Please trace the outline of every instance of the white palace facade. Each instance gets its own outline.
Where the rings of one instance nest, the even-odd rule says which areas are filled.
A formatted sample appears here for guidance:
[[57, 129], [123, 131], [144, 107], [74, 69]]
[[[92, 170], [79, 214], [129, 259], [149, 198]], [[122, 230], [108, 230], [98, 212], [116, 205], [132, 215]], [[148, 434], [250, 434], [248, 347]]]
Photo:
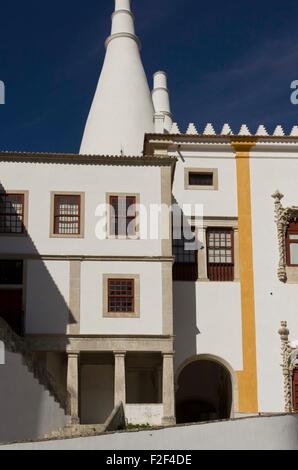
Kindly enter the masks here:
[[[284, 323], [281, 331], [283, 358], [278, 330], [282, 322], [288, 322], [292, 339], [298, 338], [297, 302], [298, 268], [298, 126], [287, 136], [280, 125], [271, 136], [262, 125], [254, 136], [244, 124], [237, 134], [227, 123], [218, 134], [210, 123], [200, 131], [191, 123], [185, 133], [173, 122], [166, 73], [156, 72], [151, 94], [140, 57], [140, 43], [135, 32], [130, 0], [116, 0], [111, 33], [106, 42], [106, 56], [78, 154], [0, 152], [0, 315], [17, 334], [22, 336], [39, 364], [50, 373], [58, 387], [68, 392], [69, 412], [73, 424], [103, 423], [115, 406], [122, 402], [128, 423], [158, 425], [224, 419], [243, 414], [274, 413], [298, 410], [298, 373], [291, 355], [285, 359], [288, 331]], [[177, 225], [179, 219], [183, 220], [184, 235]], [[173, 206], [181, 215], [172, 216]]]

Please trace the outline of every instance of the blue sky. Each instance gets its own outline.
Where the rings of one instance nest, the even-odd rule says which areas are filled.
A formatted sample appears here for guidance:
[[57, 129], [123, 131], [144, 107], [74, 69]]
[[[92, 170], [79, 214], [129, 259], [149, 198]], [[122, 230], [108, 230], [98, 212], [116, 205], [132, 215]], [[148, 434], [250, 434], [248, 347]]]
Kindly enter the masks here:
[[[214, 0], [210, 2], [195, 0], [133, 0], [137, 31], [143, 45], [142, 57], [151, 87], [153, 73], [160, 69], [168, 71], [173, 115], [183, 132], [189, 122], [195, 122], [201, 131], [206, 122], [213, 122], [218, 131], [226, 121], [237, 131], [242, 123], [247, 123], [254, 132], [260, 122], [272, 130], [276, 124], [283, 124], [287, 131], [298, 122], [298, 107], [290, 103], [290, 83], [298, 78], [298, 0]], [[85, 123], [98, 79], [104, 55], [104, 41], [110, 31], [110, 15], [113, 9], [113, 0], [43, 0], [11, 0], [1, 4], [0, 27], [0, 79], [6, 83], [6, 106], [0, 106], [0, 148], [6, 150], [78, 152]]]

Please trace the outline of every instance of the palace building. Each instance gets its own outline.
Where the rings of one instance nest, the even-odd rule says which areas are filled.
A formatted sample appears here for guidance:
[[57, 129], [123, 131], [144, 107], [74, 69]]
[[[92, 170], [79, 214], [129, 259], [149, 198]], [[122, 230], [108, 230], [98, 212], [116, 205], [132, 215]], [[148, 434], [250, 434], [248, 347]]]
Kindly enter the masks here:
[[[281, 322], [288, 321], [293, 340], [298, 337], [297, 304], [298, 266], [298, 126], [287, 136], [280, 125], [271, 136], [262, 124], [253, 136], [245, 124], [236, 133], [227, 123], [218, 134], [210, 123], [201, 129], [192, 124], [182, 133], [172, 115], [166, 73], [159, 71], [154, 76], [151, 93], [140, 56], [140, 41], [136, 35], [130, 0], [115, 0], [111, 34], [106, 41], [106, 55], [78, 154], [0, 152], [0, 318], [0, 337], [11, 354], [28, 352], [39, 373], [51, 379], [51, 386], [67, 399], [68, 406], [63, 413], [72, 424], [102, 424], [119, 403], [123, 403], [127, 423], [135, 424], [166, 425], [224, 419], [247, 414], [274, 413], [298, 410], [298, 375], [295, 364], [287, 369], [285, 362], [293, 360], [291, 355], [285, 359], [288, 331], [284, 323], [281, 331], [283, 352], [278, 334]], [[29, 384], [24, 405], [18, 411], [21, 421], [24, 408], [37, 407], [46, 416], [48, 399], [31, 399]], [[178, 210], [183, 230], [173, 222], [173, 204]], [[16, 392], [22, 394], [23, 383], [20, 377]], [[157, 208], [156, 220], [152, 223], [152, 208]], [[19, 336], [23, 348], [17, 348]], [[55, 430], [54, 422], [46, 430]]]

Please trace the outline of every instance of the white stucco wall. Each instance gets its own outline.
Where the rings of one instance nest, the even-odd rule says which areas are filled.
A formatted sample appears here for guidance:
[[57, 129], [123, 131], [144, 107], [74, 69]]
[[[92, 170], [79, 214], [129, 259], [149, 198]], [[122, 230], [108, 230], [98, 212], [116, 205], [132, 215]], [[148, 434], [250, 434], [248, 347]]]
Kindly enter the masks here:
[[[174, 181], [173, 192], [175, 198], [180, 206], [183, 204], [203, 204], [204, 217], [236, 217], [238, 212], [237, 205], [236, 165], [234, 155], [232, 151], [205, 151], [197, 150], [195, 151], [182, 151], [177, 163]], [[212, 169], [218, 169], [218, 190], [185, 190], [184, 181], [184, 172], [185, 168]]]
[[297, 284], [282, 284], [277, 277], [278, 260], [279, 256], [277, 234], [277, 229], [274, 219], [274, 201], [271, 196], [278, 188], [285, 196], [282, 201], [283, 207], [298, 206], [297, 175], [298, 162], [297, 157], [294, 153], [282, 154], [282, 153], [265, 155], [255, 151], [250, 162], [251, 168], [251, 181], [253, 232], [253, 245], [257, 342], [257, 355], [259, 406], [260, 411], [282, 411], [284, 407], [282, 368], [281, 370], [280, 338], [277, 333], [281, 320], [288, 320], [292, 340], [298, 339], [297, 304]]
[[242, 329], [241, 310], [240, 283], [236, 282], [221, 283], [217, 282], [174, 282], [174, 332], [176, 336], [175, 341], [175, 363], [177, 368], [188, 358], [198, 354], [207, 354], [217, 356], [225, 360], [236, 370], [242, 370], [243, 366], [242, 345]]
[[[81, 283], [81, 334], [124, 334], [140, 334], [157, 335], [162, 334], [162, 282], [161, 263], [155, 262], [82, 262]], [[103, 274], [124, 274], [139, 275], [140, 279], [140, 318], [103, 318]]]
[[[3, 189], [7, 191], [28, 190], [29, 194], [28, 237], [17, 238], [13, 237], [1, 237], [1, 253], [38, 253], [44, 255], [92, 255], [159, 256], [161, 252], [161, 240], [98, 240], [95, 234], [95, 227], [99, 220], [95, 215], [97, 205], [106, 203], [106, 194], [113, 193], [140, 194], [140, 204], [148, 208], [150, 204], [161, 204], [161, 188], [160, 167], [105, 166], [101, 165], [76, 165], [0, 162], [1, 177], [0, 182]], [[65, 238], [53, 238], [49, 237], [51, 219], [50, 212], [51, 192], [85, 192], [85, 237], [81, 239]], [[144, 219], [140, 219], [140, 224], [144, 224]]]
[[119, 450], [148, 450], [154, 455], [160, 450], [280, 450], [298, 450], [298, 415], [285, 416], [260, 417], [241, 419], [231, 421], [166, 428], [158, 430], [153, 430], [133, 432], [123, 432], [84, 438], [39, 442], [0, 446], [0, 450], [111, 450], [111, 458]]
[[30, 260], [26, 261], [25, 277], [26, 333], [31, 334], [41, 333], [56, 334], [63, 334], [67, 333], [67, 327], [69, 320], [69, 261], [51, 261]]
[[46, 434], [65, 426], [68, 422], [63, 410], [60, 406], [49, 393], [44, 386], [40, 384], [33, 374], [24, 363], [23, 358], [20, 354], [11, 352], [7, 350], [5, 365], [0, 365], [0, 442], [8, 442], [42, 438]]
[[125, 415], [126, 419], [129, 424], [138, 425], [143, 424], [141, 425], [159, 426], [162, 424], [163, 414], [164, 413], [163, 408], [163, 404], [148, 404], [144, 405], [138, 404], [125, 404]]

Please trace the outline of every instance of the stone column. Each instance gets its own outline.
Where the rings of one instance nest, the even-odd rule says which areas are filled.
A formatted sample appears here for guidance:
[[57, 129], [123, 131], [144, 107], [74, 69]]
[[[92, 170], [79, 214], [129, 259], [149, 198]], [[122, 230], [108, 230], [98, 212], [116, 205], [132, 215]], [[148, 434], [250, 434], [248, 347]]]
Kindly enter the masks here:
[[281, 322], [281, 327], [278, 332], [280, 336], [281, 342], [282, 367], [283, 371], [284, 389], [285, 412], [289, 413], [293, 411], [292, 408], [292, 378], [290, 368], [290, 363], [291, 349], [289, 343], [289, 329], [287, 328], [287, 324], [286, 320]]
[[67, 389], [69, 397], [68, 396], [69, 404], [69, 413], [71, 417], [71, 424], [79, 424], [79, 410], [78, 399], [79, 391], [78, 393], [79, 383], [79, 352], [72, 352], [68, 354], [67, 380]]
[[176, 423], [175, 415], [175, 401], [174, 378], [174, 366], [173, 361], [174, 353], [164, 353], [163, 356], [163, 405], [164, 409], [163, 416], [163, 425], [171, 425]]
[[126, 400], [126, 391], [125, 368], [125, 358], [126, 352], [114, 352], [115, 363], [114, 372], [115, 376], [114, 377], [114, 405], [117, 406], [121, 401], [125, 406]]

